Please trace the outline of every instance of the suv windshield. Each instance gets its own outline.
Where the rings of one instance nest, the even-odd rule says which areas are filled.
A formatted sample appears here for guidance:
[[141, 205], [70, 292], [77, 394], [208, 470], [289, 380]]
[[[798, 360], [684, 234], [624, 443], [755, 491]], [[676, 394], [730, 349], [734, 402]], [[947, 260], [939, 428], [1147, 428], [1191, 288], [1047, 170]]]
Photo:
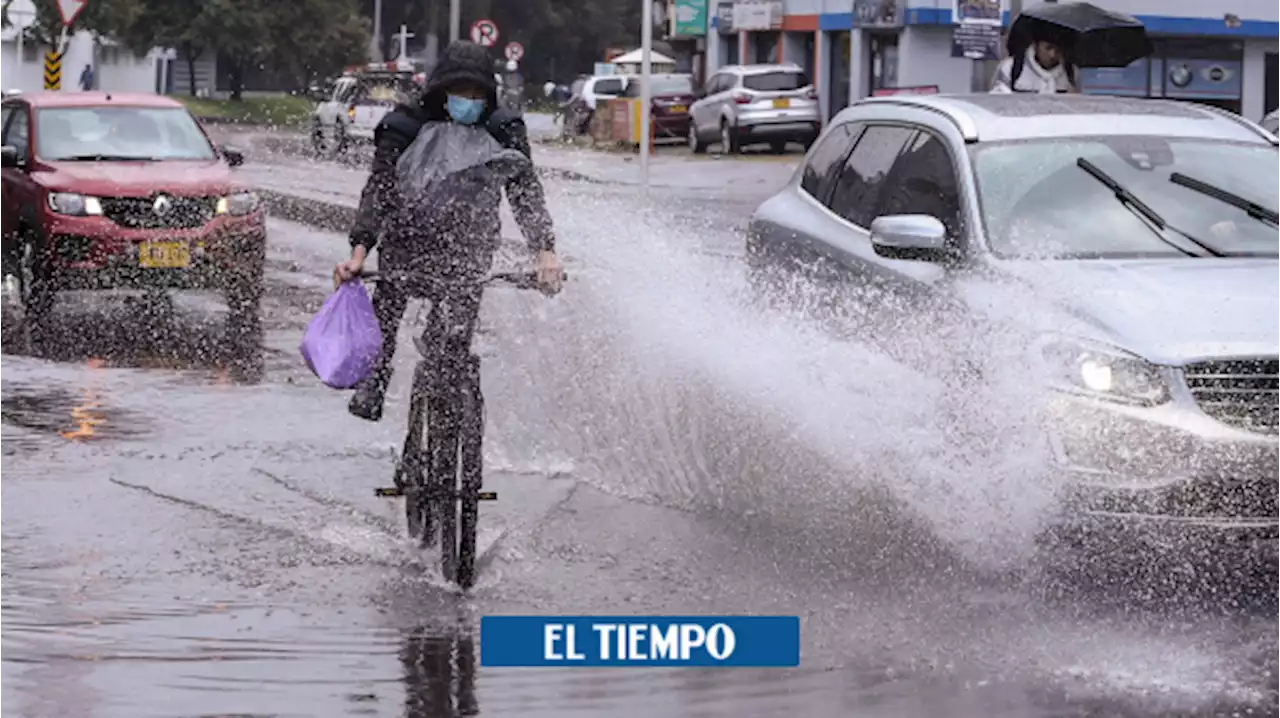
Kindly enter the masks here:
[[810, 81], [804, 73], [793, 71], [777, 71], [768, 73], [745, 75], [742, 80], [743, 87], [750, 90], [767, 92], [776, 91], [788, 91], [797, 90], [810, 85]]
[[1187, 256], [1150, 229], [1105, 186], [1078, 165], [1081, 158], [1099, 168], [1173, 226], [1222, 254], [1280, 255], [1280, 235], [1276, 227], [1231, 204], [1171, 181], [1172, 174], [1186, 175], [1274, 211], [1280, 191], [1276, 147], [1194, 139], [1174, 139], [1140, 136], [1106, 136], [1093, 138], [1061, 138], [980, 145], [973, 150], [973, 161], [983, 221], [993, 254], [1017, 258], [1052, 257]]
[[46, 108], [37, 110], [36, 133], [36, 150], [39, 157], [49, 161], [99, 158], [115, 160], [212, 160], [216, 156], [208, 140], [185, 108], [115, 107], [95, 107], [91, 108]]

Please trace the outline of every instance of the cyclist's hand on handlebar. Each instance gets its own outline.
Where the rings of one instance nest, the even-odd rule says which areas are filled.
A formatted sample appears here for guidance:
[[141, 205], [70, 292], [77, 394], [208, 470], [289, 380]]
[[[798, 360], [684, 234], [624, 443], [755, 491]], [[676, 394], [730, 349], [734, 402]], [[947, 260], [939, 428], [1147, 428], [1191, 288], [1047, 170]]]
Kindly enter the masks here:
[[564, 270], [554, 250], [543, 250], [538, 253], [536, 271], [539, 288], [546, 294], [554, 294], [560, 291]]

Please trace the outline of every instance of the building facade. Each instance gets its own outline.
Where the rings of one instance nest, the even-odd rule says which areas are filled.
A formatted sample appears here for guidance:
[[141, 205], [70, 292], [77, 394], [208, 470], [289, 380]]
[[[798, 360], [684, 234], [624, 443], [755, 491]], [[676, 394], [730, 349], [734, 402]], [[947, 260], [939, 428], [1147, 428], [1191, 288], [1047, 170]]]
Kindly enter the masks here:
[[[850, 103], [881, 90], [927, 87], [943, 92], [985, 91], [995, 62], [953, 56], [958, 0], [706, 0], [707, 31], [705, 41], [706, 74], [725, 64], [789, 61], [804, 67], [817, 86], [828, 118]], [[1080, 73], [1081, 88], [1087, 93], [1171, 98], [1212, 104], [1236, 111], [1255, 121], [1277, 106], [1277, 61], [1280, 6], [1273, 0], [1229, 0], [1221, 5], [1195, 0], [1092, 0], [1096, 5], [1135, 16], [1145, 24], [1155, 44], [1155, 53], [1127, 68], [1111, 70], [1087, 69]], [[1009, 24], [1008, 0], [1004, 0], [1001, 27]], [[1036, 5], [1038, 0], [1024, 0], [1024, 6]]]
[[[90, 32], [80, 31], [68, 38], [62, 59], [61, 90], [79, 91], [79, 79], [86, 64], [94, 69], [94, 89], [119, 92], [151, 92], [159, 90], [166, 53], [158, 48], [142, 54], [135, 53], [108, 41], [97, 38]], [[44, 55], [50, 48], [34, 42], [23, 42], [20, 47], [15, 28], [6, 28], [0, 34], [2, 49], [0, 56], [0, 85], [5, 91], [15, 90], [30, 92], [43, 90]]]

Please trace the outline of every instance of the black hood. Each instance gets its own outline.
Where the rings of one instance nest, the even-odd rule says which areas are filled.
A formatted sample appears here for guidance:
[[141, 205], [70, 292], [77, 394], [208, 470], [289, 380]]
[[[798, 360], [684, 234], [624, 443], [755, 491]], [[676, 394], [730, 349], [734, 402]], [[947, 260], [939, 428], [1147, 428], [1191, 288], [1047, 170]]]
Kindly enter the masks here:
[[459, 40], [449, 44], [428, 78], [419, 102], [428, 120], [448, 120], [445, 89], [461, 81], [483, 87], [486, 93], [486, 108], [481, 121], [487, 120], [489, 114], [498, 108], [497, 87], [494, 75], [494, 61], [483, 46], [471, 42]]

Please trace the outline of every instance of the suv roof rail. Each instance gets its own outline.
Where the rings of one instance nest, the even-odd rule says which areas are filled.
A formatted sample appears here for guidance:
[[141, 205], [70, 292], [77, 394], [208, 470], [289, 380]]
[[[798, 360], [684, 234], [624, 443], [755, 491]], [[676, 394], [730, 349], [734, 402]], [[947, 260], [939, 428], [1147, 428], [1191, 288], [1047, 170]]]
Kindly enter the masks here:
[[1207, 110], [1234, 121], [1244, 127], [1254, 132], [1273, 145], [1280, 145], [1280, 139], [1268, 132], [1259, 125], [1236, 113], [1217, 107], [1210, 105], [1198, 105], [1198, 109]]
[[853, 104], [859, 104], [863, 103], [897, 105], [930, 111], [940, 115], [951, 121], [967, 143], [977, 142], [980, 138], [977, 125], [969, 115], [950, 104], [933, 101], [931, 95], [901, 95], [864, 98]]

